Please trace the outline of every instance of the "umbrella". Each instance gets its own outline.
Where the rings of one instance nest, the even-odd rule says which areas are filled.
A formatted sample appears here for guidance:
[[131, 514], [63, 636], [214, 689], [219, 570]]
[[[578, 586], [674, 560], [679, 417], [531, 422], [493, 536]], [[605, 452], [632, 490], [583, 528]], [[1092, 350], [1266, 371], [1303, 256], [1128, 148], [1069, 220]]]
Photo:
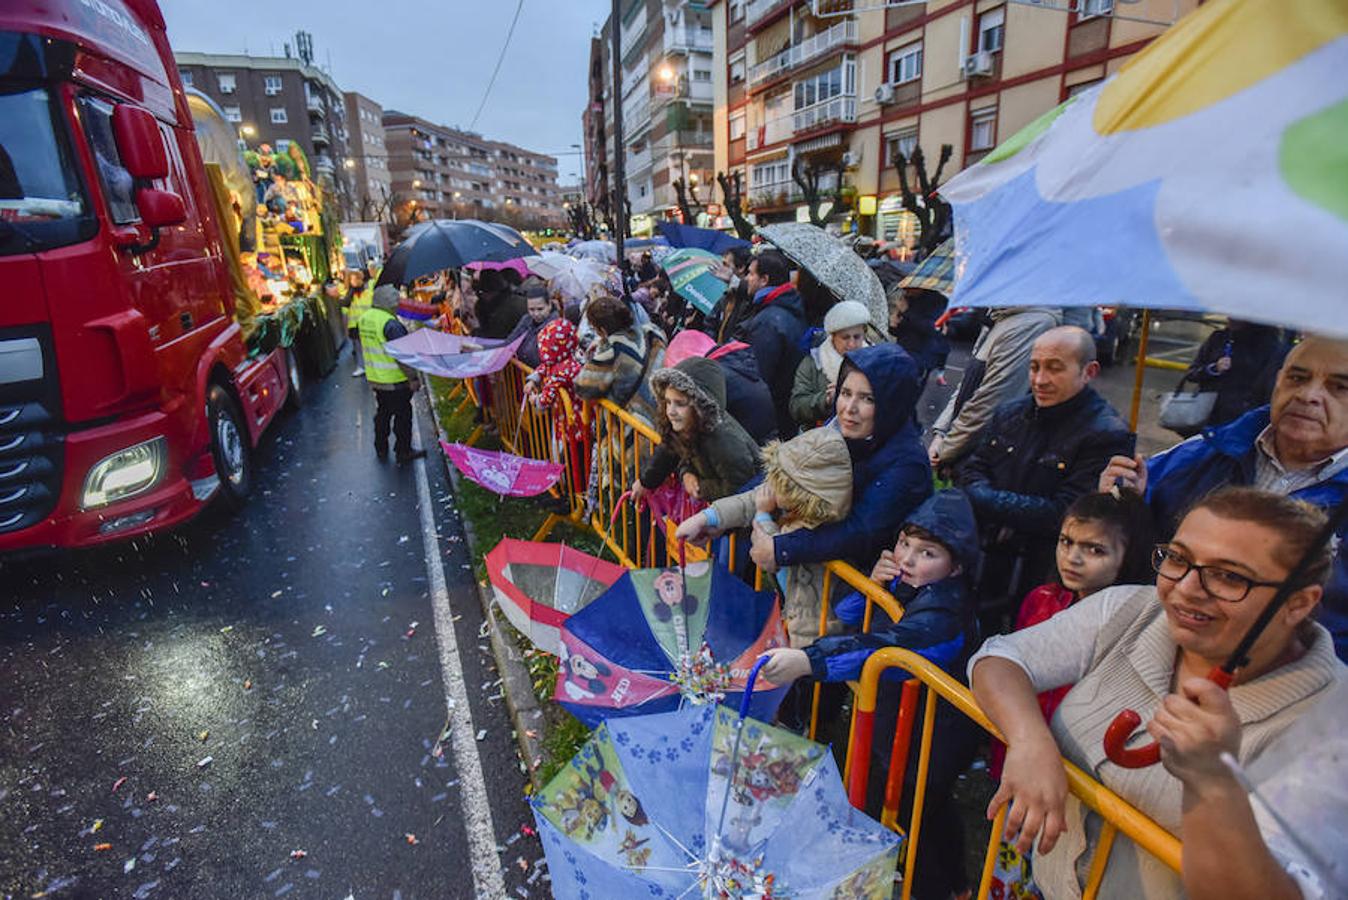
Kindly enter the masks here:
[[448, 378], [467, 379], [495, 373], [506, 366], [522, 341], [523, 336], [507, 344], [503, 340], [461, 336], [424, 328], [385, 344], [387, 351], [397, 361], [411, 368], [434, 375]]
[[509, 269], [515, 271], [522, 279], [528, 277], [532, 269], [532, 262], [539, 257], [531, 256], [518, 257], [499, 262], [487, 261], [479, 261], [468, 263], [463, 267], [470, 271], [483, 270], [504, 270]]
[[1226, 0], [1201, 5], [1140, 52], [1113, 78], [1046, 113], [943, 186], [941, 192], [955, 207], [957, 305], [1120, 305], [1220, 313], [1241, 319], [1348, 337], [1342, 299], [1348, 278], [1348, 196], [1343, 192], [1345, 107], [1348, 93], [1348, 7], [1339, 0]]
[[411, 284], [416, 278], [446, 269], [461, 268], [469, 263], [483, 261], [498, 262], [535, 254], [534, 250], [520, 234], [507, 226], [473, 220], [439, 220], [428, 222], [410, 232], [391, 254], [380, 276], [378, 284]]
[[[554, 697], [591, 728], [605, 718], [669, 710], [686, 703], [698, 704], [741, 695], [754, 660], [768, 648], [786, 645], [775, 595], [756, 591], [718, 564], [699, 562], [680, 568], [634, 570], [623, 575], [605, 593], [562, 625], [561, 660]], [[774, 686], [753, 696], [755, 714], [765, 718], [773, 716], [786, 688]]]
[[856, 253], [839, 239], [808, 223], [785, 223], [760, 227], [759, 233], [839, 299], [857, 301], [866, 305], [871, 313], [871, 323], [882, 334], [888, 334], [888, 306], [884, 290], [877, 276]]
[[545, 252], [529, 260], [530, 269], [548, 282], [550, 289], [561, 293], [567, 301], [584, 302], [593, 286], [604, 283], [608, 270], [608, 265], [588, 258], [579, 258], [556, 252]]
[[479, 450], [462, 444], [451, 443], [441, 440], [442, 449], [464, 476], [485, 489], [501, 496], [524, 497], [538, 495], [550, 489], [562, 474], [563, 466], [546, 460], [536, 460], [500, 452]]
[[685, 248], [674, 251], [663, 258], [659, 264], [669, 276], [672, 289], [705, 315], [711, 313], [728, 288], [727, 282], [713, 273], [722, 266], [722, 258], [707, 250], [691, 248]]
[[537, 647], [555, 655], [560, 652], [560, 627], [573, 614], [587, 605], [618, 579], [625, 571], [624, 567], [597, 558], [565, 545], [503, 538], [485, 557], [488, 576], [498, 603], [511, 623]]
[[836, 764], [827, 747], [716, 705], [609, 721], [597, 729], [580, 751], [532, 801], [555, 897], [595, 897], [882, 898], [892, 895], [901, 837], [849, 805]]
[[693, 248], [702, 249], [721, 256], [730, 250], [737, 248], [751, 248], [751, 243], [721, 231], [682, 224], [670, 221], [660, 221], [655, 226], [673, 248]]
[[954, 289], [954, 251], [953, 240], [947, 240], [940, 245], [914, 269], [898, 283], [900, 288], [908, 288], [932, 290], [949, 297]]
[[602, 240], [590, 240], [576, 243], [567, 250], [568, 254], [578, 258], [591, 260], [604, 264], [617, 264], [617, 255], [615, 246], [612, 241]]

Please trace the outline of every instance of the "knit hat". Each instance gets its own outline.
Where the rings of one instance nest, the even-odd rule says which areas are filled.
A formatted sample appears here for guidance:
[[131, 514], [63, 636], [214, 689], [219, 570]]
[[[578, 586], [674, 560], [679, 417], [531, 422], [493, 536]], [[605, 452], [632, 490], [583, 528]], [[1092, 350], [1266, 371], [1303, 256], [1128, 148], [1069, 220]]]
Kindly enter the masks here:
[[399, 293], [397, 287], [390, 285], [383, 285], [375, 288], [371, 300], [371, 305], [375, 308], [390, 311], [397, 310], [399, 302]]
[[822, 427], [807, 431], [786, 442], [772, 441], [763, 450], [765, 478], [782, 508], [790, 511], [795, 522], [806, 528], [843, 520], [850, 513], [853, 496], [852, 464], [845, 440], [837, 429]]
[[847, 328], [867, 325], [871, 322], [870, 312], [864, 304], [853, 300], [843, 300], [832, 306], [825, 315], [824, 326], [826, 332], [832, 334]]

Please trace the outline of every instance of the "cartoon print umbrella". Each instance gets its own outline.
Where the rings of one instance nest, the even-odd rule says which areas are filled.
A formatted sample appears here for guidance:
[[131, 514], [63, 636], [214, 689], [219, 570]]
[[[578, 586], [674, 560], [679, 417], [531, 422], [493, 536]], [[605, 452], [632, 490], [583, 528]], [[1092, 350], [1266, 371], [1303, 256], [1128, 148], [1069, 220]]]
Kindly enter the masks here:
[[688, 707], [669, 713], [607, 720], [532, 803], [556, 897], [767, 898], [889, 898], [892, 892], [901, 838], [849, 804], [832, 754], [820, 744], [718, 706]]
[[602, 560], [563, 544], [538, 542], [504, 538], [486, 555], [485, 562], [488, 575], [496, 599], [509, 621], [537, 647], [555, 655], [560, 653], [560, 628], [570, 616], [586, 606], [616, 581], [626, 570], [622, 566]]
[[462, 336], [423, 328], [385, 344], [388, 352], [400, 363], [423, 372], [447, 378], [466, 379], [492, 374], [506, 366], [523, 340], [523, 336], [508, 344], [501, 340]]
[[1341, 0], [1219, 0], [1201, 5], [1136, 55], [1111, 79], [1044, 114], [941, 188], [955, 208], [956, 288], [951, 305], [989, 306], [1106, 304], [1220, 313], [1246, 320], [1348, 337], [1342, 301], [1348, 277], [1348, 194], [1343, 190], [1348, 109], [1348, 7]]
[[888, 334], [888, 305], [884, 289], [878, 277], [853, 249], [841, 240], [808, 223], [784, 223], [759, 227], [761, 236], [805, 270], [840, 300], [855, 300], [867, 306], [871, 313], [871, 324], [882, 334]]
[[710, 314], [729, 287], [727, 282], [713, 273], [722, 265], [721, 257], [709, 251], [695, 248], [682, 248], [669, 253], [658, 263], [669, 276], [672, 289], [704, 314]]
[[442, 449], [464, 476], [485, 489], [501, 496], [522, 497], [535, 496], [549, 490], [560, 478], [564, 466], [548, 461], [530, 459], [501, 452], [480, 450], [466, 445], [441, 441]]
[[[633, 570], [624, 574], [603, 595], [572, 616], [562, 625], [559, 669], [554, 698], [591, 728], [606, 718], [661, 711], [741, 696], [753, 661], [767, 649], [786, 644], [776, 597], [770, 592], [756, 592], [718, 563], [699, 562], [679, 568]], [[774, 685], [753, 695], [752, 714], [770, 720], [787, 689]]]

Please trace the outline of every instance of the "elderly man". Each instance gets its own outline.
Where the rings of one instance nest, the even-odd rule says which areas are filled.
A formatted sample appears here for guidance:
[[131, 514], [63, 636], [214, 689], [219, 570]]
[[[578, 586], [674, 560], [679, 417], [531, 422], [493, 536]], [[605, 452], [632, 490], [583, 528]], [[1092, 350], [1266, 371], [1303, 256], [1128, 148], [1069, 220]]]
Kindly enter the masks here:
[[[1146, 460], [1125, 455], [1112, 458], [1099, 477], [1099, 488], [1104, 491], [1117, 484], [1134, 488], [1145, 495], [1161, 532], [1168, 534], [1191, 503], [1221, 485], [1248, 485], [1301, 499], [1331, 511], [1348, 495], [1348, 342], [1309, 337], [1291, 350], [1278, 373], [1270, 404], [1253, 410], [1228, 424], [1208, 430]], [[1340, 551], [1320, 609], [1321, 622], [1333, 633], [1338, 658], [1348, 660], [1348, 568]], [[1348, 536], [1348, 527], [1339, 528], [1339, 541]]]
[[1063, 513], [1077, 497], [1094, 489], [1100, 468], [1114, 455], [1131, 453], [1135, 438], [1115, 410], [1088, 384], [1100, 373], [1093, 338], [1075, 325], [1049, 329], [1032, 344], [1029, 367], [1030, 395], [1009, 400], [997, 408], [977, 436], [975, 450], [955, 471], [955, 483], [967, 493], [988, 546], [997, 555], [1027, 555], [1023, 582], [1043, 575]]

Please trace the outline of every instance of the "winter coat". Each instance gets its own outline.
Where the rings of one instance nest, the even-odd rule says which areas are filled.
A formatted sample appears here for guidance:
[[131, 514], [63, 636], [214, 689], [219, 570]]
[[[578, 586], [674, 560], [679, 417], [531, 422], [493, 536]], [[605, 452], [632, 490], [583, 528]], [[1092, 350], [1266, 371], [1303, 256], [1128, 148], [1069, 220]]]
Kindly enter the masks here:
[[718, 343], [724, 343], [731, 340], [751, 310], [751, 299], [748, 294], [746, 282], [741, 278], [734, 288], [728, 289], [716, 311], [714, 337]]
[[574, 384], [576, 392], [582, 399], [591, 400], [607, 399], [653, 426], [657, 420], [657, 400], [650, 384], [650, 376], [661, 367], [665, 345], [664, 335], [652, 326], [634, 326], [624, 331], [616, 333], [601, 341], [576, 378]]
[[789, 282], [782, 285], [760, 289], [753, 299], [753, 314], [741, 324], [737, 337], [752, 348], [761, 375], [767, 383], [772, 394], [779, 436], [786, 437], [794, 435], [798, 429], [790, 414], [790, 401], [796, 370], [805, 352], [799, 347], [801, 335], [808, 328], [803, 299]]
[[913, 290], [906, 292], [910, 299], [908, 309], [897, 327], [890, 329], [895, 341], [913, 357], [919, 368], [919, 381], [923, 381], [928, 373], [945, 365], [950, 349], [950, 345], [946, 335], [935, 327], [936, 320], [945, 312], [947, 304], [946, 298], [938, 292], [929, 290]]
[[[965, 663], [978, 644], [978, 630], [966, 578], [977, 561], [977, 533], [972, 509], [960, 491], [945, 490], [928, 499], [904, 524], [923, 528], [948, 548], [963, 567], [962, 573], [914, 589], [896, 577], [887, 588], [902, 605], [903, 615], [896, 624], [879, 608], [874, 609], [869, 632], [821, 638], [805, 648], [815, 678], [820, 681], [846, 681], [858, 679], [865, 661], [878, 649], [896, 647], [913, 650], [961, 681]], [[862, 592], [853, 592], [837, 604], [837, 615], [843, 622], [855, 628], [862, 627], [867, 603]]]
[[746, 430], [760, 447], [778, 436], [770, 389], [761, 376], [752, 349], [746, 345], [732, 342], [709, 353], [708, 358], [715, 360], [721, 367], [725, 377], [726, 410]]
[[[661, 369], [652, 379], [652, 387], [660, 401], [658, 422], [661, 441], [640, 472], [640, 481], [646, 489], [656, 489], [672, 474], [692, 473], [699, 479], [700, 499], [707, 502], [725, 497], [738, 490], [751, 480], [759, 470], [760, 460], [757, 444], [725, 410], [725, 379], [719, 364], [703, 358], [693, 357], [682, 361], [676, 367]], [[697, 433], [688, 439], [674, 433], [664, 412], [664, 392], [670, 387], [688, 397], [697, 416]]]
[[478, 323], [477, 336], [494, 339], [503, 339], [510, 334], [522, 316], [527, 316], [527, 300], [523, 294], [512, 289], [479, 295], [475, 307], [475, 316]]
[[976, 449], [955, 470], [955, 483], [967, 492], [981, 528], [1004, 526], [1027, 538], [1039, 538], [1054, 535], [1068, 506], [1080, 495], [1096, 490], [1099, 475], [1113, 455], [1132, 455], [1135, 439], [1124, 422], [1104, 398], [1087, 385], [1075, 398], [1051, 407], [1039, 408], [1031, 395], [1002, 404], [979, 433]]
[[[579, 403], [574, 387], [574, 382], [582, 367], [577, 355], [578, 345], [575, 327], [568, 320], [556, 319], [545, 324], [538, 336], [539, 363], [530, 377], [538, 386], [534, 401], [540, 409], [551, 409], [558, 428], [572, 440], [577, 442], [583, 439], [585, 429], [581, 421]], [[558, 402], [562, 395], [566, 396], [570, 409], [571, 418], [567, 418], [566, 404]]]
[[1034, 341], [1046, 331], [1061, 324], [1061, 310], [1042, 307], [1000, 308], [991, 311], [992, 326], [984, 331], [975, 345], [973, 359], [964, 373], [960, 389], [951, 399], [933, 427], [941, 438], [940, 455], [943, 463], [953, 463], [974, 450], [978, 432], [1002, 403], [1025, 394], [1029, 387], [1029, 359]]
[[[1201, 391], [1215, 391], [1217, 395], [1215, 405], [1205, 425], [1214, 427], [1225, 424], [1266, 403], [1271, 395], [1276, 376], [1290, 347], [1278, 328], [1256, 325], [1245, 325], [1236, 329], [1220, 329], [1213, 332], [1201, 346], [1185, 377], [1185, 381], [1197, 386]], [[1231, 367], [1225, 372], [1216, 371], [1216, 362], [1224, 356], [1230, 356]]]
[[[1151, 509], [1160, 537], [1172, 534], [1184, 513], [1195, 501], [1213, 490], [1226, 485], [1252, 485], [1255, 479], [1258, 437], [1271, 421], [1268, 406], [1253, 411], [1226, 425], [1212, 429], [1153, 456], [1148, 461], [1146, 499]], [[1348, 523], [1337, 531], [1341, 547], [1317, 612], [1318, 619], [1332, 633], [1336, 654], [1348, 662], [1348, 567], [1342, 542], [1348, 539]], [[1348, 499], [1348, 470], [1342, 470], [1326, 481], [1290, 494], [1329, 512]]]
[[[821, 421], [833, 417], [833, 404], [829, 395], [829, 383], [818, 358], [821, 343], [800, 361], [795, 373], [789, 407], [794, 421], [804, 428], [813, 427]], [[830, 340], [826, 334], [824, 340]]]
[[548, 316], [541, 322], [537, 322], [527, 313], [519, 319], [515, 326], [505, 339], [508, 343], [523, 335], [524, 338], [516, 352], [516, 357], [522, 362], [531, 367], [537, 367], [539, 363], [538, 335], [547, 324], [560, 318], [555, 311], [549, 311]]
[[849, 352], [840, 373], [840, 383], [853, 368], [867, 377], [876, 402], [874, 431], [868, 439], [847, 441], [852, 464], [853, 504], [850, 515], [840, 522], [780, 535], [774, 539], [774, 554], [778, 568], [801, 563], [845, 559], [866, 570], [885, 548], [889, 547], [900, 524], [932, 493], [932, 477], [928, 457], [913, 420], [918, 391], [916, 366], [906, 352], [891, 343]]
[[[842, 433], [830, 428], [815, 428], [785, 442], [773, 442], [763, 449], [765, 481], [772, 489], [778, 504], [778, 517], [763, 527], [772, 535], [843, 520], [851, 509], [852, 497], [850, 458]], [[782, 612], [791, 647], [803, 648], [819, 635], [819, 614], [825, 563], [798, 564], [785, 570]], [[757, 515], [753, 488], [712, 503], [707, 516], [717, 529], [748, 528]], [[838, 634], [843, 626], [831, 609], [825, 633]]]

